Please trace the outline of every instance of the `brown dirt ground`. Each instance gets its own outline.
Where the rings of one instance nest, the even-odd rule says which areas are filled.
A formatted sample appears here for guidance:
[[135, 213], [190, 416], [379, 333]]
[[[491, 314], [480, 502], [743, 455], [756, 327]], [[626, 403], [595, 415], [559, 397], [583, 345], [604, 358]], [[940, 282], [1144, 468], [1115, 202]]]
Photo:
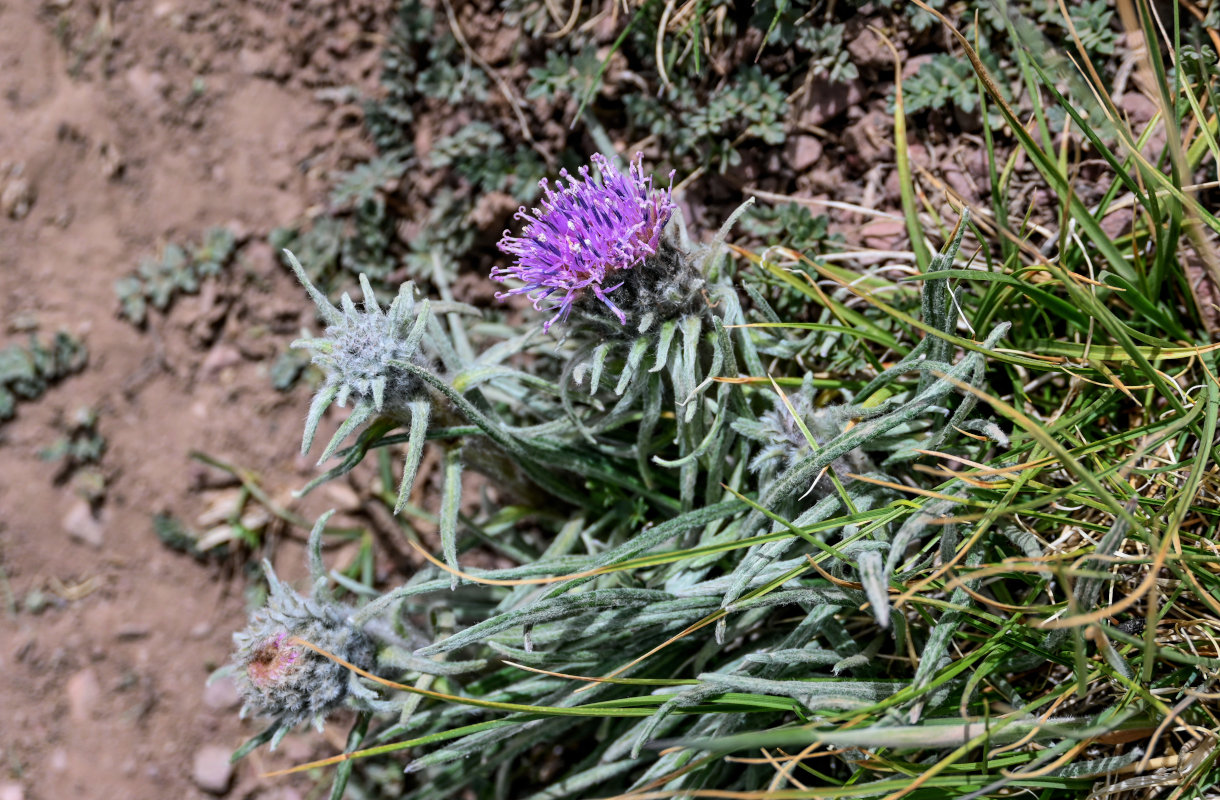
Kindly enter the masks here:
[[[239, 722], [231, 697], [216, 689], [205, 698], [205, 679], [230, 654], [231, 634], [245, 623], [244, 582], [223, 565], [206, 565], [163, 547], [151, 530], [150, 513], [166, 510], [193, 521], [207, 504], [209, 475], [187, 458], [197, 448], [255, 470], [272, 495], [285, 497], [314, 471], [295, 455], [305, 390], [285, 396], [273, 391], [267, 374], [274, 352], [307, 321], [299, 292], [264, 242], [267, 230], [297, 218], [323, 197], [326, 175], [362, 153], [360, 109], [341, 88], [375, 89], [380, 34], [387, 28], [389, 2], [375, 0], [246, 2], [191, 0], [0, 0], [0, 167], [19, 165], [37, 196], [27, 216], [0, 219], [0, 345], [24, 341], [31, 325], [45, 338], [62, 328], [84, 338], [90, 350], [89, 366], [36, 401], [19, 404], [17, 417], [0, 430], [0, 798], [204, 798], [192, 776], [196, 754], [208, 745], [232, 749], [260, 728], [257, 722]], [[248, 238], [227, 278], [153, 316], [144, 332], [118, 318], [113, 283], [168, 241], [186, 241], [220, 223]], [[80, 500], [37, 453], [56, 439], [58, 422], [83, 405], [98, 409], [108, 448], [102, 464], [109, 486], [98, 511], [100, 547], [73, 540], [63, 518]], [[228, 797], [300, 797], [309, 783], [259, 780], [257, 772], [333, 752], [337, 742], [303, 733], [290, 739], [272, 759], [259, 755], [239, 765]], [[287, 576], [300, 575], [300, 549], [281, 548], [275, 561]], [[45, 593], [53, 602], [37, 615], [23, 605], [30, 593]]]

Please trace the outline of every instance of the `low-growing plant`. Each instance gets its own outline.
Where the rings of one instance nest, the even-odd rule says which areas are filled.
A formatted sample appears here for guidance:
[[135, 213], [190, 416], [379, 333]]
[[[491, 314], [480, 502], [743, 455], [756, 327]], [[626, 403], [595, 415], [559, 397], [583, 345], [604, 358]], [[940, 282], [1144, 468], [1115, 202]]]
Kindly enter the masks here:
[[823, 25], [808, 25], [801, 28], [796, 37], [796, 46], [809, 52], [812, 56], [809, 67], [811, 73], [835, 83], [841, 83], [855, 80], [859, 75], [858, 70], [844, 46], [843, 38], [845, 26], [841, 24]]
[[88, 350], [82, 341], [65, 332], [61, 331], [56, 333], [50, 343], [45, 344], [32, 334], [26, 347], [13, 343], [0, 351], [0, 421], [11, 419], [16, 413], [18, 402], [36, 400], [52, 385], [62, 379], [83, 369], [88, 359]]
[[115, 281], [114, 289], [120, 304], [120, 314], [135, 326], [142, 326], [145, 322], [150, 308], [160, 311], [166, 311], [177, 295], [198, 293], [202, 280], [218, 277], [231, 260], [236, 250], [236, 237], [226, 228], [215, 228], [206, 232], [201, 243], [184, 247], [173, 243], [165, 245], [159, 259], [143, 258], [137, 271]]
[[[429, 563], [393, 586], [325, 570], [326, 515], [309, 535], [310, 592], [300, 595], [268, 572], [270, 600], [239, 636], [233, 665], [249, 710], [268, 724], [238, 755], [345, 707], [357, 712], [343, 754], [288, 771], [336, 767], [331, 796], [486, 797], [997, 797], [1025, 791], [1046, 798], [1104, 797], [1171, 786], [1179, 796], [1207, 797], [1220, 780], [1214, 710], [1216, 600], [1214, 455], [1220, 403], [1208, 294], [1191, 258], [1218, 275], [1206, 243], [1220, 222], [1194, 195], [1214, 161], [1212, 88], [1196, 63], [1170, 77], [1153, 49], [1142, 55], [1162, 97], [1163, 153], [1145, 156], [1151, 132], [1091, 126], [1106, 113], [1062, 92], [1049, 55], [1017, 50], [984, 62], [968, 37], [947, 26], [971, 70], [959, 76], [984, 120], [989, 195], [984, 205], [956, 202], [949, 219], [911, 168], [906, 135], [893, 141], [911, 252], [891, 264], [822, 258], [827, 228], [789, 206], [752, 217], [764, 250], [726, 244], [736, 212], [701, 233], [638, 156], [621, 165], [607, 152], [550, 185], [503, 236], [493, 278], [535, 310], [482, 312], [451, 300], [458, 253], [426, 230], [403, 250], [410, 275], [387, 310], [363, 275], [361, 305], [344, 293], [336, 307], [307, 264], [286, 256], [325, 324], [323, 334], [301, 342], [325, 376], [306, 417], [305, 451], [328, 408], [353, 403], [323, 454], [319, 482], [351, 472], [373, 453], [389, 528]], [[697, 48], [669, 60], [672, 83], [659, 98], [623, 97], [626, 115], [694, 174], [727, 163], [740, 145], [782, 141], [784, 84], [761, 67], [733, 67], [709, 87], [692, 66]], [[514, 139], [494, 124], [447, 140], [434, 161], [468, 182], [431, 206], [438, 221], [461, 219], [479, 175], [471, 141]], [[999, 134], [1014, 140], [1055, 205], [1037, 224], [1011, 208], [1016, 156], [996, 147]], [[1057, 114], [1106, 166], [1088, 186], [1046, 122]], [[763, 39], [797, 37], [808, 4], [758, 4]], [[618, 39], [630, 59], [665, 35], [659, 4], [636, 4], [632, 23], [655, 20], [661, 34], [627, 31]], [[544, 4], [510, 3], [540, 33], [557, 14]], [[1110, 211], [1134, 208], [1129, 229], [1111, 237], [1100, 224]], [[1136, 4], [1147, 42], [1158, 38], [1151, 6]], [[895, 91], [895, 126], [900, 132], [912, 100]], [[418, 56], [426, 39], [413, 20], [403, 35]], [[534, 78], [557, 96], [559, 63]], [[990, 66], [1023, 75], [1015, 89], [997, 81]], [[436, 474], [421, 485], [420, 464], [431, 447]], [[922, 18], [949, 23], [936, 6], [919, 3]], [[405, 769], [406, 781], [386, 780], [387, 766]], [[1033, 107], [1033, 125], [1008, 94]], [[997, 31], [1008, 16], [979, 17]]]
[[[1000, 476], [1044, 445], [1071, 464], [1076, 460], [1017, 415], [1012, 429], [976, 412], [980, 396], [995, 409], [1010, 408], [989, 392], [985, 354], [996, 354], [1012, 326], [999, 321], [985, 338], [958, 338], [961, 299], [952, 285], [968, 224], [962, 220], [924, 275], [920, 312], [913, 318], [869, 292], [872, 306], [926, 334], [911, 346], [858, 317], [856, 328], [818, 323], [790, 326], [885, 343], [897, 358], [862, 386], [817, 390], [812, 376], [763, 366], [757, 351], [785, 329], [783, 322], [745, 322], [729, 283], [715, 284], [715, 259], [689, 260], [690, 246], [666, 239], [678, 225], [666, 190], [654, 188], [637, 160], [625, 171], [594, 157], [601, 178], [566, 176], [500, 245], [514, 260], [494, 273], [543, 312], [541, 325], [440, 364], [419, 347], [434, 317], [408, 284], [390, 312], [380, 311], [365, 282], [365, 311], [346, 298], [336, 310], [295, 269], [331, 326], [309, 345], [330, 377], [310, 413], [305, 442], [321, 411], [341, 392], [358, 402], [326, 454], [363, 423], [376, 419], [332, 474], [347, 470], [369, 450], [406, 438], [409, 452], [397, 504], [402, 510], [427, 438], [444, 443], [441, 558], [433, 558], [408, 525], [402, 530], [435, 566], [351, 609], [329, 605], [320, 553], [322, 519], [310, 539], [315, 599], [300, 598], [273, 580], [272, 603], [241, 638], [235, 669], [248, 677], [247, 708], [272, 717], [272, 726], [250, 744], [277, 740], [300, 721], [320, 721], [340, 702], [362, 711], [350, 741], [355, 757], [412, 748], [407, 770], [425, 776], [411, 796], [489, 795], [498, 781], [531, 785], [526, 752], [550, 742], [585, 740], [548, 794], [583, 796], [591, 787], [746, 790], [764, 784], [772, 768], [725, 761], [716, 754], [751, 746], [784, 747], [823, 743], [937, 753], [983, 737], [987, 701], [960, 665], [993, 659], [986, 671], [1007, 705], [1030, 702], [1001, 676], [1038, 664], [1071, 663], [1064, 637], [991, 637], [996, 630], [1018, 631], [978, 602], [981, 585], [971, 580], [933, 591], [946, 560], [969, 572], [1006, 558], [1045, 558], [1041, 540], [1005, 523], [986, 536], [968, 522], [992, 518], [1011, 482]], [[1043, 729], [1029, 713], [997, 720], [1000, 740], [1076, 741], [1075, 731], [1147, 725], [1146, 713], [1099, 713]], [[511, 497], [515, 526], [502, 522], [506, 507], [463, 516], [451, 488], [466, 466], [484, 473]], [[718, 308], [675, 348], [677, 363], [656, 357], [659, 383], [639, 371], [643, 355], [659, 347], [646, 333], [673, 311], [678, 321], [707, 314]], [[1007, 605], [1045, 590], [1050, 577], [1017, 572], [990, 583]], [[491, 571], [461, 568], [460, 551], [477, 541], [520, 564]], [[977, 466], [974, 478], [939, 469], [927, 483], [909, 465], [929, 454]], [[581, 366], [620, 391], [578, 400], [566, 387]], [[716, 363], [717, 392], [694, 393], [681, 374], [696, 360]], [[964, 663], [949, 651], [964, 624], [982, 638]], [[837, 784], [859, 769], [848, 756], [813, 773]], [[1082, 581], [1072, 593], [1076, 615], [1098, 602]], [[530, 346], [549, 330], [564, 334], [560, 349]], [[528, 352], [530, 373], [507, 367], [505, 359]], [[1020, 764], [1041, 764], [1037, 748], [1013, 752]], [[440, 602], [453, 613], [449, 622], [428, 625]], [[785, 274], [766, 258], [747, 260], [765, 273]], [[1129, 668], [1101, 661], [1092, 664], [1109, 676]], [[708, 423], [692, 438], [682, 426], [701, 417]], [[667, 394], [676, 403], [671, 414], [652, 411]], [[399, 424], [411, 425], [408, 437], [383, 436]], [[816, 260], [782, 249], [820, 274]], [[428, 346], [440, 353], [457, 328]], [[902, 610], [915, 597], [929, 613]], [[788, 284], [815, 299], [812, 283]], [[773, 381], [797, 381], [790, 394]], [[656, 752], [656, 740], [680, 745]]]
[[93, 408], [82, 407], [61, 424], [64, 434], [38, 455], [44, 460], [57, 463], [57, 470], [55, 478], [57, 482], [71, 481], [77, 493], [92, 503], [100, 502], [105, 494], [105, 476], [98, 467], [107, 447], [106, 439], [98, 429], [98, 414]]

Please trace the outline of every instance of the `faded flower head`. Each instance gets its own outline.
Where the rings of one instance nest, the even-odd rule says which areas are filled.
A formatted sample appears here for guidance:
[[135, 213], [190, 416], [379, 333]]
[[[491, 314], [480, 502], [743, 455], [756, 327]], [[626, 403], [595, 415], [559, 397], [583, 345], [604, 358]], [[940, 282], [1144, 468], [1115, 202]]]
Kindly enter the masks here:
[[424, 366], [428, 363], [421, 350], [429, 309], [428, 300], [416, 301], [412, 282], [405, 283], [387, 311], [381, 309], [365, 275], [360, 276], [364, 309], [358, 309], [348, 294], [342, 296], [340, 308], [336, 308], [314, 287], [293, 255], [285, 250], [294, 271], [314, 302], [327, 326], [322, 337], [295, 341], [291, 346], [311, 349], [314, 363], [324, 370], [326, 380], [313, 399], [307, 419], [301, 453], [308, 452], [321, 416], [333, 401], [343, 408], [349, 398], [356, 401], [353, 411], [320, 458], [325, 461], [349, 433], [377, 412], [403, 420], [410, 417], [411, 404], [427, 394], [420, 380], [397, 364], [408, 362]]
[[364, 669], [370, 668], [374, 663], [376, 651], [373, 641], [347, 621], [348, 609], [333, 603], [304, 597], [282, 584], [268, 567], [267, 572], [271, 590], [266, 606], [255, 613], [247, 629], [234, 635], [236, 675], [244, 702], [242, 713], [277, 717], [284, 732], [304, 721], [319, 722], [353, 693], [364, 694], [363, 690], [345, 667], [300, 644], [297, 640], [304, 640]]
[[280, 631], [259, 643], [250, 650], [248, 659], [245, 664], [247, 677], [254, 688], [260, 691], [269, 691], [274, 687], [290, 681], [299, 663], [304, 661], [306, 649], [290, 640], [289, 634], [285, 631]]
[[559, 173], [568, 185], [558, 182], [553, 190], [545, 179], [540, 182], [544, 195], [540, 208], [527, 211], [523, 206], [514, 217], [527, 221], [520, 236], [512, 236], [507, 230], [498, 245], [503, 252], [517, 258], [511, 266], [494, 268], [491, 273], [493, 280], [518, 279], [526, 285], [496, 295], [528, 294], [535, 308], [542, 310], [544, 301], [552, 298], [546, 309], [557, 313], [543, 325], [544, 330], [567, 317], [575, 303], [590, 292], [624, 324], [627, 315], [609, 296], [625, 282], [620, 271], [636, 269], [659, 250], [662, 232], [676, 208], [669, 189], [653, 189], [651, 177], [644, 178], [641, 154], [637, 154], [625, 176], [600, 153], [591, 157], [600, 174], [598, 181], [591, 178], [589, 167], [581, 167], [579, 180], [564, 170]]
[[815, 416], [811, 391], [799, 391], [788, 396], [791, 412], [777, 395], [773, 401], [773, 407], [759, 416], [756, 422], [741, 419], [737, 427], [739, 432], [760, 442], [763, 446], [750, 463], [750, 469], [756, 472], [774, 472], [788, 469], [810, 453], [812, 449], [809, 442], [797, 421], [797, 417], [814, 436]]
[[[819, 446], [827, 443], [843, 432], [845, 421], [837, 407], [817, 408], [814, 404], [815, 391], [810, 377], [806, 377], [800, 390], [787, 395], [787, 404], [778, 394], [772, 398], [773, 407], [759, 415], [757, 420], [737, 419], [732, 424], [734, 430], [762, 445], [748, 465], [752, 471], [764, 477], [769, 477], [790, 469], [813, 452], [814, 447], [806, 436], [806, 430]], [[837, 474], [870, 472], [874, 469], [868, 456], [859, 450], [853, 450], [833, 462], [832, 467]]]

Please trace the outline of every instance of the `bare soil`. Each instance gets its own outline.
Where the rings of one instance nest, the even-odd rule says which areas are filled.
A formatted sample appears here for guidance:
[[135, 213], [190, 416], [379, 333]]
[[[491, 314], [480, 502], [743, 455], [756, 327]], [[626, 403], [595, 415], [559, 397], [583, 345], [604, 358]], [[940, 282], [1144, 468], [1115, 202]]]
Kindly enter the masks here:
[[[245, 582], [223, 563], [204, 563], [164, 547], [153, 533], [150, 514], [166, 510], [190, 522], [206, 508], [217, 476], [188, 459], [195, 448], [255, 470], [270, 493], [288, 502], [314, 469], [296, 455], [300, 423], [307, 401], [303, 387], [285, 396], [273, 390], [268, 373], [273, 355], [308, 321], [299, 291], [264, 241], [268, 229], [295, 220], [323, 198], [328, 173], [367, 153], [356, 94], [376, 88], [380, 36], [389, 25], [387, 0], [309, 3], [182, 0], [0, 0], [0, 191], [18, 177], [27, 184], [28, 212], [0, 218], [0, 347], [63, 329], [83, 339], [91, 352], [88, 364], [0, 427], [0, 798], [82, 797], [133, 800], [203, 797], [208, 747], [231, 751], [260, 727], [238, 719], [231, 686], [204, 687], [210, 671], [225, 662], [246, 613]], [[169, 241], [187, 241], [220, 223], [246, 240], [227, 276], [176, 302], [167, 316], [154, 312], [144, 331], [119, 318], [113, 283]], [[38, 453], [58, 438], [62, 421], [83, 405], [97, 409], [105, 442], [105, 499], [90, 508]], [[333, 751], [337, 743], [305, 733], [289, 739], [272, 760], [258, 755], [237, 766], [227, 797], [297, 798], [309, 784], [260, 780], [257, 773]], [[277, 568], [291, 577], [300, 573], [300, 548], [278, 548]]]

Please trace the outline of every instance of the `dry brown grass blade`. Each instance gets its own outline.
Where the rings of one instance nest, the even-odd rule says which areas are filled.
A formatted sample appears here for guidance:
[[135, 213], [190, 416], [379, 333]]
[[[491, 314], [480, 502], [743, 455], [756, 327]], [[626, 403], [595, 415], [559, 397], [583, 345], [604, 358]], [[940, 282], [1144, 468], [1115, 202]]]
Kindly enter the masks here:
[[1170, 543], [1172, 537], [1164, 536], [1157, 550], [1155, 558], [1143, 580], [1132, 592], [1117, 602], [1105, 607], [1089, 612], [1040, 623], [1039, 627], [1046, 629], [1060, 629], [1081, 626], [1097, 622], [1108, 617], [1114, 616], [1136, 604], [1155, 587], [1159, 570], [1164, 566]]
[[595, 683], [607, 683], [625, 685], [657, 685], [655, 681], [611, 678], [603, 677], [584, 676], [547, 670], [518, 663], [504, 658], [501, 663], [529, 672], [576, 681]]
[[556, 576], [520, 579], [495, 579], [476, 576], [450, 566], [434, 556], [416, 542], [409, 540], [408, 544], [424, 558], [432, 564], [445, 572], [476, 584], [504, 586], [548, 585], [586, 577], [592, 577], [615, 571], [616, 566], [602, 567], [562, 576]]
[[895, 482], [849, 472], [845, 477], [895, 490], [900, 492], [949, 501], [962, 504], [969, 503], [969, 498], [946, 494], [939, 492], [918, 488]]
[[[634, 659], [625, 665], [614, 670], [603, 678], [614, 678], [672, 644], [728, 615], [728, 610], [721, 609], [695, 623], [664, 642], [656, 646], [646, 653]], [[576, 690], [573, 694], [583, 692], [593, 687], [588, 686]]]
[[[799, 763], [800, 758], [789, 758], [783, 763], [776, 759], [764, 748], [759, 749], [776, 772], [767, 790], [773, 792], [778, 791], [783, 783], [790, 782], [796, 785], [800, 790], [809, 791], [809, 787], [804, 784], [791, 775], [791, 770]], [[809, 747], [816, 747], [821, 745], [815, 744]]]

